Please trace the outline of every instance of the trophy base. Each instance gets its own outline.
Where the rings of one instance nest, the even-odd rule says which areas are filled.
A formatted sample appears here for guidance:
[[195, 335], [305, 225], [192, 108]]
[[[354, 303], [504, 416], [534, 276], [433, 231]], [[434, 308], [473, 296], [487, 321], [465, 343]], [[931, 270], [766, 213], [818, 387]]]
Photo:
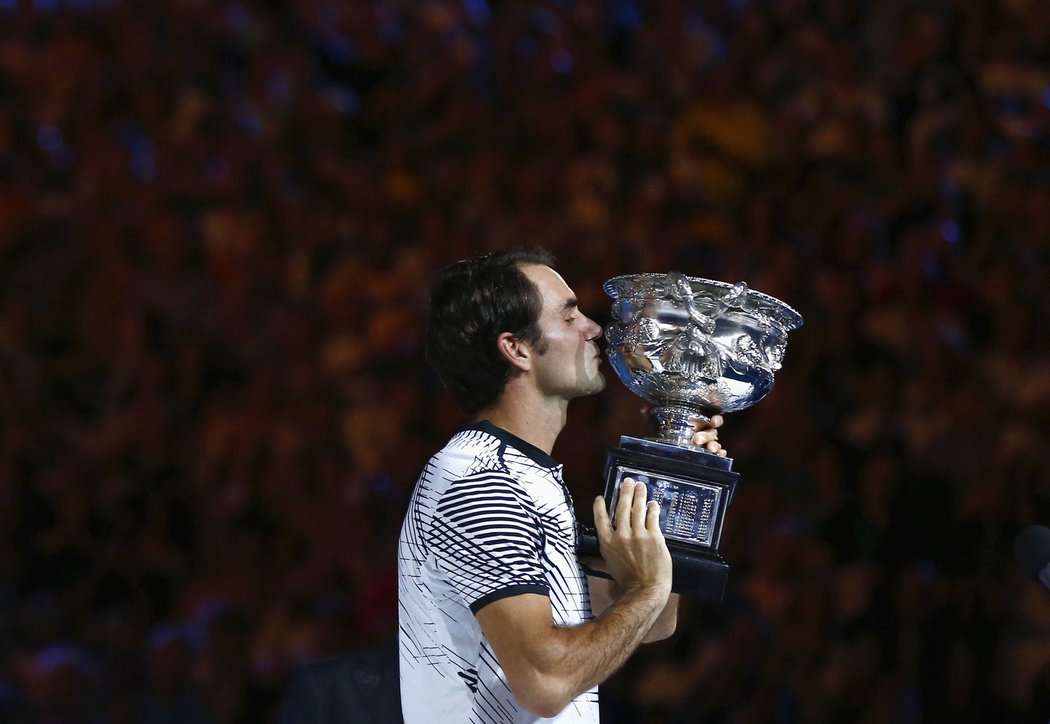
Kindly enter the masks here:
[[[648, 498], [660, 504], [660, 527], [665, 537], [673, 565], [672, 592], [714, 601], [722, 601], [730, 568], [718, 552], [724, 515], [740, 476], [731, 471], [732, 460], [700, 449], [651, 440], [625, 436], [620, 438], [620, 446], [608, 452], [605, 469], [606, 486], [604, 496], [608, 510], [614, 511], [622, 479], [629, 478], [647, 484]], [[584, 555], [600, 555], [596, 533], [593, 528], [582, 528], [579, 537], [579, 552]], [[596, 575], [611, 577], [596, 571], [587, 571]]]

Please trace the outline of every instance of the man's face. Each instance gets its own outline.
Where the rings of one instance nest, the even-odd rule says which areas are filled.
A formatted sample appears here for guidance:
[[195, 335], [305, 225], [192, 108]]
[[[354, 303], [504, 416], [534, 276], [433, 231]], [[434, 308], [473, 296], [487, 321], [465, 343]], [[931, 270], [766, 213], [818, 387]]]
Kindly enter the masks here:
[[[601, 357], [598, 342], [602, 335], [601, 327], [578, 310], [576, 296], [559, 274], [547, 266], [533, 264], [522, 267], [523, 272], [538, 289], [542, 303], [539, 321], [541, 340], [535, 347], [534, 366], [533, 370], [537, 385], [546, 394], [567, 399], [594, 394], [604, 389], [605, 380], [600, 371]], [[545, 350], [539, 354], [538, 348]]]

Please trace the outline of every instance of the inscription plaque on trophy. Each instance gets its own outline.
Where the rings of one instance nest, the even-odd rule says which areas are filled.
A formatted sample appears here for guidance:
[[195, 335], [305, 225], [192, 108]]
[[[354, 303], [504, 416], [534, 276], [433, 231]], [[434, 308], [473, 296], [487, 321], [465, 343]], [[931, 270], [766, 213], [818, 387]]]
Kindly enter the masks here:
[[723, 492], [722, 488], [681, 478], [652, 476], [651, 471], [638, 470], [630, 466], [621, 466], [616, 468], [610, 482], [616, 491], [613, 495], [612, 506], [616, 505], [618, 494], [617, 486], [627, 477], [645, 484], [648, 490], [647, 500], [658, 502], [660, 509], [659, 526], [667, 539], [682, 542], [712, 547], [718, 526], [715, 514], [720, 508]]
[[[606, 334], [609, 360], [623, 383], [633, 392], [652, 404], [660, 430], [656, 438], [621, 437], [619, 446], [610, 450], [606, 458], [604, 499], [612, 512], [625, 477], [647, 484], [648, 498], [660, 504], [660, 526], [672, 556], [674, 592], [721, 601], [730, 569], [718, 551], [725, 514], [739, 479], [731, 460], [690, 444], [696, 422], [716, 413], [726, 413], [752, 406], [772, 389], [774, 372], [781, 367], [788, 332], [802, 325], [802, 316], [779, 299], [751, 290], [743, 282], [735, 285], [672, 273], [624, 275], [610, 280], [603, 287], [615, 301]], [[594, 528], [582, 528], [579, 548], [582, 555], [600, 555]]]

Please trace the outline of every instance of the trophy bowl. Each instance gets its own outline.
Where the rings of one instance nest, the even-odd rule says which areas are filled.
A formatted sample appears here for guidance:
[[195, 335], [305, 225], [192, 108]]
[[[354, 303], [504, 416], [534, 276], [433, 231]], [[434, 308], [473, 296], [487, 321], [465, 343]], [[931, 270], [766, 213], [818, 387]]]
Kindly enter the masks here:
[[732, 284], [670, 272], [626, 275], [609, 279], [603, 288], [615, 300], [606, 330], [608, 360], [626, 387], [652, 404], [660, 425], [659, 440], [678, 445], [688, 445], [694, 429], [691, 421], [715, 413], [724, 413], [745, 409], [762, 399], [773, 387], [774, 374], [781, 366], [787, 342], [787, 333], [803, 324], [801, 315], [785, 303], [769, 295], [749, 289], [745, 283]]

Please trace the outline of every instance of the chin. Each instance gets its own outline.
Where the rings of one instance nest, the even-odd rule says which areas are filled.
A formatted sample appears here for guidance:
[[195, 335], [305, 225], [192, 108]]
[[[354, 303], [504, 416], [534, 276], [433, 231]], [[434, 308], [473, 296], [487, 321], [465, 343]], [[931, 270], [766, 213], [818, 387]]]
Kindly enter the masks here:
[[587, 380], [577, 380], [572, 388], [564, 388], [565, 399], [572, 399], [595, 395], [604, 390], [606, 383], [605, 377], [599, 372], [593, 377]]
[[604, 390], [606, 383], [605, 377], [599, 374], [593, 382], [593, 384], [583, 393], [587, 396], [597, 394]]

